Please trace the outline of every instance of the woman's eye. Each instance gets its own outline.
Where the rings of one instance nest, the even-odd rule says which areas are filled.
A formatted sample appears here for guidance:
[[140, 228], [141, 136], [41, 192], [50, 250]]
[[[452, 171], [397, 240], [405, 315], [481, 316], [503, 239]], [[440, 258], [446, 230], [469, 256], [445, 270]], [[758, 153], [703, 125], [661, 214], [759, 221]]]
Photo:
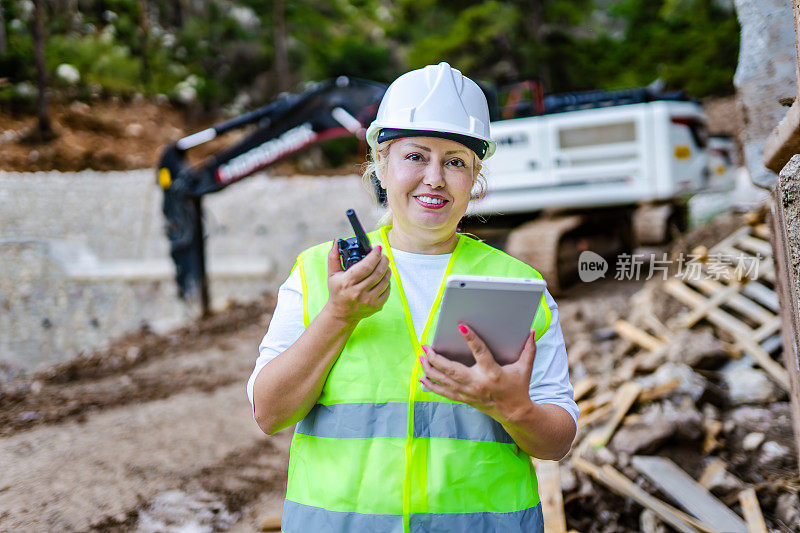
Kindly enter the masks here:
[[453, 159], [448, 163], [450, 164], [457, 167], [465, 167], [466, 165], [464, 161], [456, 158], [457, 159]]
[[413, 154], [408, 154], [406, 157], [406, 159], [413, 161], [421, 161], [422, 159], [421, 155], [420, 155], [416, 153], [411, 153]]

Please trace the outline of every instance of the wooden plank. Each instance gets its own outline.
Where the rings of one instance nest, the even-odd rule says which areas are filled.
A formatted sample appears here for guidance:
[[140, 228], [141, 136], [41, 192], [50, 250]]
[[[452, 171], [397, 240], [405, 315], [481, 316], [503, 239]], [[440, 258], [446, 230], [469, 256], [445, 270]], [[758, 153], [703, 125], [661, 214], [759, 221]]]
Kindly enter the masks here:
[[675, 378], [667, 382], [656, 386], [652, 388], [643, 390], [640, 394], [638, 399], [641, 405], [642, 404], [648, 403], [667, 395], [677, 389], [681, 383], [679, 378]]
[[708, 455], [710, 453], [718, 447], [720, 447], [719, 441], [717, 441], [717, 437], [723, 429], [723, 422], [709, 418], [703, 420], [704, 435], [704, 439], [702, 447], [704, 454]]
[[758, 238], [762, 239], [766, 241], [771, 241], [771, 233], [766, 223], [759, 223], [752, 227], [752, 233]]
[[[788, 390], [789, 386], [789, 374], [782, 366], [772, 359], [768, 353], [753, 340], [753, 330], [744, 323], [719, 309], [712, 309], [708, 314], [709, 321], [731, 334], [743, 350], [750, 354], [759, 366], [766, 371], [771, 378], [783, 387]], [[672, 278], [666, 281], [663, 287], [666, 292], [690, 307], [698, 306], [702, 303], [703, 297], [687, 287], [677, 279]]]
[[737, 245], [741, 248], [754, 252], [761, 255], [762, 259], [767, 258], [771, 258], [773, 253], [772, 248], [769, 242], [761, 239], [756, 238], [750, 235], [745, 235], [738, 241]]
[[613, 435], [617, 427], [635, 401], [642, 389], [641, 384], [634, 382], [627, 382], [620, 387], [612, 400], [613, 412], [610, 419], [602, 426], [594, 430], [588, 435], [586, 439], [589, 445], [595, 448], [599, 448], [606, 445]]
[[282, 515], [276, 515], [274, 516], [269, 516], [265, 518], [261, 521], [260, 527], [260, 531], [264, 532], [269, 531], [279, 531], [281, 528]]
[[581, 415], [588, 414], [597, 409], [603, 406], [611, 403], [614, 397], [614, 393], [611, 391], [606, 391], [604, 392], [577, 403]]
[[722, 472], [726, 470], [726, 464], [722, 459], [715, 457], [707, 464], [698, 480], [698, 484], [708, 490], [712, 481]]
[[656, 456], [633, 456], [631, 460], [631, 464], [670, 497], [691, 514], [703, 522], [714, 526], [727, 533], [747, 533], [747, 526], [745, 522], [719, 500], [711, 494], [668, 458]]
[[763, 150], [763, 160], [766, 167], [776, 173], [779, 173], [788, 162], [794, 154], [800, 153], [800, 99], [795, 99], [785, 116], [777, 125], [766, 139]]
[[582, 398], [592, 390], [593, 390], [596, 385], [596, 381], [592, 376], [587, 376], [575, 382], [573, 389], [573, 398], [576, 402]]
[[[723, 277], [739, 280], [748, 270], [753, 279], [766, 279], [774, 284], [774, 272], [771, 255], [767, 256], [762, 255], [760, 259], [746, 251], [731, 247], [726, 247], [716, 251], [736, 259], [731, 266], [727, 268]], [[742, 272], [737, 274], [737, 268], [740, 262], [744, 263]], [[750, 262], [757, 263], [757, 266], [751, 270], [750, 267]]]
[[700, 531], [713, 533], [717, 531], [649, 494], [609, 465], [599, 467], [577, 455], [572, 457], [572, 463], [575, 468], [588, 474], [593, 478], [615, 492], [623, 496], [629, 497], [644, 507], [653, 511], [663, 520], [677, 530], [683, 533], [696, 533]]
[[738, 242], [741, 237], [749, 234], [749, 227], [745, 226], [739, 228], [713, 246], [712, 247], [710, 252], [715, 252], [722, 248], [728, 247], [734, 245]]
[[[697, 530], [707, 533], [721, 533], [716, 527], [705, 523], [683, 512], [656, 498], [648, 493], [610, 465], [607, 464], [600, 468], [603, 478], [608, 480], [627, 491], [627, 495], [639, 503], [651, 509], [665, 521], [680, 531]], [[685, 523], [681, 527], [680, 522]]]
[[[783, 321], [781, 329], [784, 363], [790, 374], [791, 389], [790, 393], [796, 452], [800, 465], [800, 295], [796, 289], [800, 284], [800, 277], [792, 262], [792, 254], [800, 237], [800, 230], [795, 223], [786, 223], [793, 218], [793, 213], [784, 211], [784, 202], [789, 202], [797, 195], [798, 172], [796, 160], [782, 171], [779, 181], [770, 196], [770, 226], [773, 236], [771, 241], [775, 250], [774, 255], [777, 281], [775, 285], [782, 311], [781, 316]], [[795, 11], [795, 24], [799, 25], [800, 4], [799, 0], [792, 0]]]
[[693, 326], [706, 315], [710, 311], [729, 299], [731, 295], [738, 293], [739, 289], [739, 285], [735, 283], [730, 284], [722, 289], [717, 291], [709, 298], [699, 306], [693, 308], [682, 320], [684, 327], [689, 328]]
[[578, 430], [593, 424], [599, 420], [603, 419], [610, 415], [614, 407], [609, 403], [596, 409], [585, 415], [581, 411], [578, 421]]
[[759, 303], [776, 314], [780, 314], [780, 307], [777, 294], [774, 290], [768, 288], [758, 283], [747, 283], [742, 289], [742, 294]]
[[[746, 293], [746, 287], [754, 284], [747, 283], [738, 287], [738, 292], [730, 295], [724, 304], [745, 316], [759, 323], [764, 323], [772, 320], [776, 315], [773, 313], [749, 299], [738, 293]], [[712, 279], [686, 280], [691, 285], [701, 290], [705, 295], [713, 297], [716, 293], [724, 291], [727, 286], [718, 281]]]
[[770, 321], [765, 323], [756, 330], [753, 335], [753, 340], [759, 343], [774, 334], [780, 332], [782, 321], [780, 316], [776, 316]]
[[752, 487], [739, 492], [739, 499], [747, 525], [748, 533], [768, 533], [760, 507], [755, 490]]
[[652, 351], [658, 350], [664, 344], [660, 340], [623, 319], [619, 319], [613, 323], [614, 330], [623, 338], [635, 343], [647, 350]]
[[[664, 343], [669, 343], [675, 333], [668, 328], [651, 312], [645, 313], [644, 320], [646, 325], [652, 329], [656, 337]], [[652, 300], [649, 305], [653, 306]]]
[[533, 461], [539, 486], [540, 488], [539, 493], [541, 498], [542, 510], [544, 522], [544, 529], [549, 533], [566, 533], [566, 521], [563, 504], [563, 497], [561, 487], [559, 464], [557, 461], [542, 460], [534, 459]]

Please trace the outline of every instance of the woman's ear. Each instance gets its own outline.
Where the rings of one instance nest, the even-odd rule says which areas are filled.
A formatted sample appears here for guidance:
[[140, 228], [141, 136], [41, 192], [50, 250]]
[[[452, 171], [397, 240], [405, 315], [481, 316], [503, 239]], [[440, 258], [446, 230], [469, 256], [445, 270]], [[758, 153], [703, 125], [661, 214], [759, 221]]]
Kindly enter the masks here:
[[387, 146], [385, 151], [381, 150], [376, 150], [375, 157], [375, 163], [378, 168], [382, 168], [382, 172], [377, 172], [377, 168], [375, 173], [377, 177], [380, 187], [385, 190], [386, 186], [383, 179], [383, 175], [386, 171], [389, 148], [394, 141], [390, 141], [390, 144]]

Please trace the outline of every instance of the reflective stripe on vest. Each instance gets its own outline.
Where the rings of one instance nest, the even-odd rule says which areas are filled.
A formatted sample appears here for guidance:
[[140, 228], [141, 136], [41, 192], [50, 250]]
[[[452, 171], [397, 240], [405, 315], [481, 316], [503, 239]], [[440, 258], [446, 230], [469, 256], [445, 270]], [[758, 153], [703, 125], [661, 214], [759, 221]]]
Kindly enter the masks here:
[[[478, 512], [474, 513], [413, 513], [410, 517], [410, 532], [415, 533], [428, 533], [432, 531], [475, 532], [532, 533], [544, 531], [541, 503], [527, 509], [505, 513]], [[401, 533], [403, 529], [402, 515], [385, 515], [330, 511], [322, 508], [305, 505], [287, 500], [284, 505], [282, 528], [286, 531], [317, 531], [321, 532], [336, 531], [382, 533]]]
[[[311, 436], [330, 438], [405, 438], [407, 434], [407, 420], [408, 404], [395, 402], [393, 403], [363, 403], [353, 404], [315, 405], [306, 417], [297, 424], [295, 432]], [[437, 402], [415, 402], [414, 411], [414, 438], [439, 438], [458, 439], [485, 442], [513, 443], [513, 440], [500, 423], [466, 404]]]
[[[424, 329], [418, 340], [388, 242], [387, 228], [368, 234], [374, 246], [381, 244], [390, 261], [392, 277], [391, 295], [381, 311], [359, 322], [331, 370], [315, 407], [297, 424], [291, 447], [283, 528], [285, 532], [314, 530], [343, 531], [416, 531], [534, 531], [539, 501], [536, 478], [529, 457], [521, 452], [500, 423], [469, 406], [421, 389], [420, 342], [427, 343], [435, 327], [444, 286], [443, 280]], [[444, 274], [468, 274], [528, 278], [541, 277], [534, 269], [498, 250], [461, 235]], [[303, 285], [303, 320], [307, 327], [327, 301], [327, 258], [330, 242], [305, 251], [296, 261]], [[549, 327], [550, 312], [543, 300], [533, 320], [538, 340]]]

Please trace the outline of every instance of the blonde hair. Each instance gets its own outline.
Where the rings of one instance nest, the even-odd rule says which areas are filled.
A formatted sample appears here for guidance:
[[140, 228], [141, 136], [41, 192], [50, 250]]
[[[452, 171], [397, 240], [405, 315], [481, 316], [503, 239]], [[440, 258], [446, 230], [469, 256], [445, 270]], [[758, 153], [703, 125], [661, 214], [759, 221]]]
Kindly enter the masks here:
[[[362, 180], [365, 187], [376, 199], [376, 206], [381, 207], [377, 195], [374, 194], [374, 187], [380, 185], [381, 176], [385, 175], [388, 164], [389, 148], [396, 140], [390, 140], [370, 148], [367, 160], [363, 165]], [[482, 172], [478, 170], [473, 177], [473, 191], [470, 198], [470, 201], [482, 198], [486, 191], [486, 179]], [[387, 204], [385, 213], [380, 217], [377, 223], [378, 228], [391, 222], [392, 218], [392, 213]], [[471, 151], [473, 158], [473, 168], [476, 170], [481, 162], [475, 153]], [[479, 190], [475, 192], [474, 187], [477, 183]], [[377, 182], [374, 186], [373, 180]]]

